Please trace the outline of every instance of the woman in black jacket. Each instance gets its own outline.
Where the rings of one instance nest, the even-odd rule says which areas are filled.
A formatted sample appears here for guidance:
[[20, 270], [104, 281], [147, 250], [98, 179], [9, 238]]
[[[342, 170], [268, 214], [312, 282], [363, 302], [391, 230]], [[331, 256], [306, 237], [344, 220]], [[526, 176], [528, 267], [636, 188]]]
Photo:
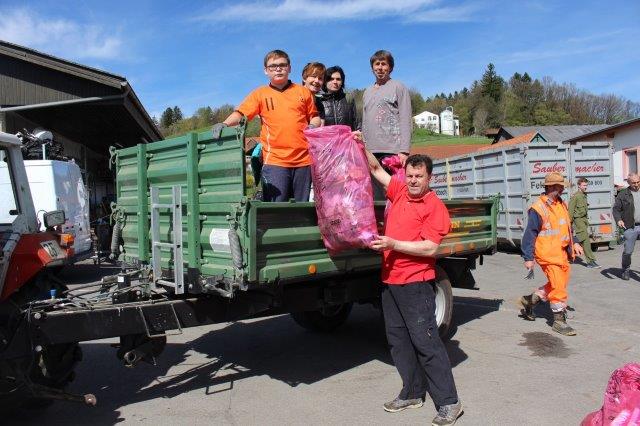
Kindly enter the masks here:
[[324, 84], [323, 88], [325, 93], [322, 97], [322, 101], [324, 112], [324, 125], [333, 125], [340, 124], [350, 126], [352, 130], [357, 130], [361, 127], [357, 119], [355, 101], [351, 96], [347, 96], [344, 92], [345, 76], [343, 69], [338, 66], [334, 66], [327, 69], [325, 73]]

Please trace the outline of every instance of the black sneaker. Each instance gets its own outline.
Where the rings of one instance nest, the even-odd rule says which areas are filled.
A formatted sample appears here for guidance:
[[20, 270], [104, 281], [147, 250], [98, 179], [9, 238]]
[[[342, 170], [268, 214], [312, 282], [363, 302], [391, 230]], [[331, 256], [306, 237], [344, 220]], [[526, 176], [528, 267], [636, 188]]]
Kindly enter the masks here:
[[592, 262], [587, 263], [586, 267], [589, 268], [593, 268], [597, 269], [602, 267], [594, 261], [590, 261]]
[[623, 270], [621, 277], [622, 280], [627, 280], [627, 282], [630, 278], [630, 270], [628, 269], [624, 269], [626, 270]]
[[419, 408], [423, 406], [423, 399], [413, 399], [403, 400], [399, 398], [395, 398], [395, 399], [391, 401], [384, 404], [383, 405], [384, 410], [388, 412], [398, 412], [410, 408]]
[[437, 416], [432, 420], [432, 426], [439, 426], [454, 425], [458, 418], [462, 415], [463, 411], [461, 402], [459, 400], [457, 403], [443, 406], [439, 407]]

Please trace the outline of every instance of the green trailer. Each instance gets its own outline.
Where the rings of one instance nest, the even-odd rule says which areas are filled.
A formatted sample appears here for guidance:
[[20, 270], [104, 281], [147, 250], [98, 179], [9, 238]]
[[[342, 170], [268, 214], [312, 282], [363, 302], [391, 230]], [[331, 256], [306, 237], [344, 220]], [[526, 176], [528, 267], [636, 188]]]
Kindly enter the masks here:
[[[114, 246], [120, 246], [121, 270], [119, 274], [57, 293], [54, 288], [45, 299], [35, 292], [26, 304], [20, 292], [7, 307], [11, 308], [4, 345], [0, 345], [0, 369], [10, 380], [10, 387], [27, 391], [33, 397], [73, 400], [96, 404], [94, 395], [74, 395], [61, 391], [59, 382], [33, 384], [28, 373], [34, 367], [66, 372], [81, 357], [76, 342], [115, 337], [120, 337], [117, 354], [129, 367], [141, 360], [153, 362], [165, 346], [168, 335], [180, 333], [185, 328], [289, 312], [298, 324], [308, 329], [330, 331], [346, 321], [354, 303], [380, 304], [380, 254], [361, 248], [330, 257], [320, 237], [314, 203], [264, 203], [251, 199], [246, 188], [246, 162], [243, 150], [243, 128], [225, 129], [220, 139], [213, 139], [208, 131], [110, 152], [116, 171], [117, 204], [114, 208]], [[497, 200], [446, 201], [452, 220], [452, 230], [437, 250], [436, 317], [441, 335], [446, 336], [452, 317], [453, 301], [451, 285], [469, 287], [475, 285], [470, 271], [482, 255], [494, 253], [496, 245]], [[384, 203], [375, 205], [378, 220], [382, 223]]]
[[[380, 255], [372, 250], [356, 249], [331, 257], [325, 248], [318, 228], [314, 202], [265, 203], [248, 197], [246, 160], [244, 150], [244, 127], [226, 128], [219, 139], [212, 139], [210, 132], [194, 133], [158, 142], [112, 151], [112, 158], [116, 172], [117, 205], [115, 209], [121, 244], [120, 260], [131, 267], [149, 268], [153, 291], [166, 291], [177, 296], [184, 295], [213, 294], [232, 300], [239, 292], [264, 291], [279, 295], [273, 305], [293, 315], [295, 320], [305, 327], [326, 329], [334, 327], [344, 320], [353, 302], [375, 301], [379, 293]], [[492, 200], [446, 201], [452, 220], [452, 232], [445, 238], [438, 251], [440, 294], [437, 315], [443, 334], [448, 329], [451, 319], [452, 296], [449, 284], [467, 287], [475, 285], [470, 272], [479, 256], [493, 253], [496, 246], [496, 201]], [[374, 208], [381, 227], [385, 202], [377, 202]]]

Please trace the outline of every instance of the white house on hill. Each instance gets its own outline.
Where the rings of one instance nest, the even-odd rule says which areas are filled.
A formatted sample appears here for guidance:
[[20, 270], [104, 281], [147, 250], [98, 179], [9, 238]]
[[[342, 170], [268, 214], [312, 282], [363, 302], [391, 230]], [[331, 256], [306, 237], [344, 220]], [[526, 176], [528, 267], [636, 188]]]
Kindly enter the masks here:
[[415, 123], [417, 127], [429, 129], [436, 133], [440, 133], [440, 120], [438, 115], [427, 111], [425, 111], [413, 117]]
[[440, 133], [453, 136], [460, 136], [459, 125], [459, 121], [458, 116], [454, 115], [452, 107], [448, 107], [440, 113], [440, 125], [441, 123]]

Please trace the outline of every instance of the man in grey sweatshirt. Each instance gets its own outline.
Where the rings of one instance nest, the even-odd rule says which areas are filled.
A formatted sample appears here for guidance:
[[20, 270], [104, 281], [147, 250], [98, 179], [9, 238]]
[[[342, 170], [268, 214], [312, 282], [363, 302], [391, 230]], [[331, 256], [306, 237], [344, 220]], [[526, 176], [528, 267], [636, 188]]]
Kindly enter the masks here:
[[367, 148], [371, 152], [380, 160], [386, 156], [399, 155], [403, 163], [409, 154], [411, 141], [412, 125], [411, 103], [408, 89], [397, 80], [392, 80], [390, 75], [394, 67], [394, 59], [390, 52], [383, 50], [379, 50], [373, 54], [370, 60], [372, 71], [376, 79], [375, 83], [365, 90], [363, 100], [363, 113], [362, 132]]

